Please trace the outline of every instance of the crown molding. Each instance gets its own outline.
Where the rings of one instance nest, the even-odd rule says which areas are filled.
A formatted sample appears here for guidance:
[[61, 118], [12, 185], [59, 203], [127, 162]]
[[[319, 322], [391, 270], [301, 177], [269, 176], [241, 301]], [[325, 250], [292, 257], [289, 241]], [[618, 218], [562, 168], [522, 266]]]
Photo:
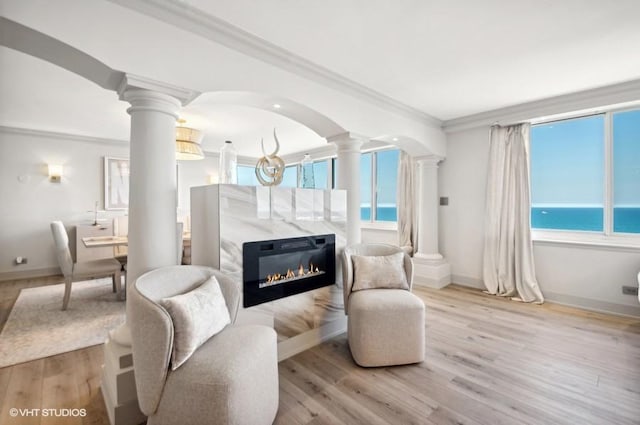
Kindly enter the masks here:
[[418, 109], [405, 104], [308, 60], [229, 23], [190, 5], [183, 1], [171, 0], [141, 0], [133, 2], [129, 0], [108, 0], [114, 3], [154, 18], [171, 25], [198, 35], [229, 48], [326, 86], [346, 93], [395, 113], [440, 128], [442, 121]]
[[43, 130], [4, 126], [0, 126], [0, 132], [2, 133], [16, 135], [37, 137], [50, 138], [67, 141], [74, 141], [89, 142], [91, 143], [121, 146], [129, 146], [129, 140], [112, 139], [67, 133]]
[[[129, 147], [129, 140], [103, 138], [76, 134], [43, 130], [6, 126], [0, 126], [0, 133], [15, 135], [37, 137], [49, 138], [66, 141], [76, 141], [122, 147]], [[202, 149], [206, 157], [219, 158], [219, 152], [206, 150]], [[238, 156], [239, 161], [251, 162], [255, 163], [258, 159], [256, 158], [245, 156]]]
[[310, 154], [314, 161], [321, 160], [337, 156], [336, 155], [336, 145], [331, 143], [326, 144], [326, 145], [310, 149], [289, 153], [281, 156], [286, 165], [300, 163], [306, 153]]
[[443, 130], [448, 133], [456, 132], [479, 127], [488, 126], [495, 124], [506, 125], [548, 118], [554, 115], [565, 114], [569, 112], [590, 110], [594, 112], [600, 109], [607, 109], [614, 105], [636, 102], [640, 103], [640, 79], [608, 86], [567, 94], [493, 110], [445, 121], [443, 125]]

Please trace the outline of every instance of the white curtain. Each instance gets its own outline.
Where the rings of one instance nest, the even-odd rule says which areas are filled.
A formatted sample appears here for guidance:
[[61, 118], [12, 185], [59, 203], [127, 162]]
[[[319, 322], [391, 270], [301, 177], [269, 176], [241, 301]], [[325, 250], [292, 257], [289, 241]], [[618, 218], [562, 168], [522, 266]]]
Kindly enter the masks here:
[[417, 232], [415, 206], [416, 199], [415, 192], [414, 183], [415, 161], [406, 152], [401, 150], [399, 160], [397, 186], [397, 216], [399, 246], [411, 254], [417, 251]]
[[541, 303], [545, 300], [536, 281], [530, 227], [530, 196], [528, 151], [529, 123], [505, 127], [495, 126], [491, 127], [490, 155], [487, 188], [485, 219], [485, 239], [483, 272], [484, 282], [488, 293], [503, 296], [508, 296], [520, 301]]

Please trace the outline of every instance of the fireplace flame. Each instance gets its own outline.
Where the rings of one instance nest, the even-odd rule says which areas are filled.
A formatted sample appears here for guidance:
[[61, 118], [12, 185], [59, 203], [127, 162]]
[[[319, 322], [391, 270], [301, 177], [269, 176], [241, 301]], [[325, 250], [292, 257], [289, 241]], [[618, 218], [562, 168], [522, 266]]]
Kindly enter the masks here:
[[266, 280], [266, 285], [273, 284], [288, 280], [307, 276], [315, 274], [322, 273], [317, 266], [310, 262], [308, 269], [307, 269], [300, 263], [296, 271], [289, 268], [285, 273], [276, 273], [267, 275]]

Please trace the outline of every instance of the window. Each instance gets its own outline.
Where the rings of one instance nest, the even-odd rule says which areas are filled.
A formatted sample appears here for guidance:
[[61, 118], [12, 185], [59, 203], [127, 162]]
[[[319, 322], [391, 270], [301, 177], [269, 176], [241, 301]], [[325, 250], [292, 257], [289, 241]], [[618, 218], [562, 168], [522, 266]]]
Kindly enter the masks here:
[[298, 174], [297, 176], [298, 170], [298, 165], [292, 165], [290, 166], [286, 166], [284, 170], [282, 183], [278, 186], [283, 187], [296, 188], [297, 186]]
[[322, 161], [318, 161], [313, 163], [314, 178], [315, 188], [318, 189], [327, 189], [328, 183], [328, 160], [324, 160]]
[[337, 158], [333, 158], [331, 159], [332, 163], [332, 175], [331, 188], [334, 189], [337, 187], [337, 174], [338, 162]]
[[397, 222], [397, 182], [399, 154], [399, 150], [387, 150], [376, 153], [376, 177], [377, 181], [376, 188], [376, 221], [386, 221]]
[[361, 159], [360, 175], [361, 193], [361, 219], [364, 221], [377, 222], [397, 222], [397, 180], [399, 153], [398, 149], [376, 151], [362, 154]]
[[373, 153], [365, 153], [361, 155], [360, 164], [360, 200], [361, 220], [366, 221], [372, 221], [372, 204], [373, 194], [372, 179], [372, 161]]
[[[361, 220], [371, 222], [397, 222], [397, 207], [396, 194], [399, 153], [397, 149], [390, 149], [363, 153], [360, 160]], [[318, 189], [335, 188], [337, 179], [337, 158], [330, 159], [313, 162], [315, 187]], [[255, 174], [255, 168], [248, 166], [238, 165], [238, 185], [259, 185]], [[299, 169], [298, 165], [286, 166], [280, 187], [297, 187]]]
[[254, 167], [238, 165], [237, 168], [237, 181], [238, 185], [256, 186], [260, 184], [259, 183], [256, 177], [255, 173], [255, 169]]
[[[237, 165], [237, 184], [240, 185], [257, 186], [259, 183], [255, 174], [255, 168], [250, 166]], [[297, 187], [297, 165], [286, 166], [284, 171], [282, 184], [281, 182], [280, 187]]]
[[612, 112], [574, 119], [546, 123], [533, 126], [531, 130], [531, 226], [535, 229], [544, 229], [597, 232], [607, 235], [614, 233], [640, 233], [640, 161], [640, 110], [621, 112]]
[[613, 113], [613, 231], [623, 233], [640, 233], [640, 110]]

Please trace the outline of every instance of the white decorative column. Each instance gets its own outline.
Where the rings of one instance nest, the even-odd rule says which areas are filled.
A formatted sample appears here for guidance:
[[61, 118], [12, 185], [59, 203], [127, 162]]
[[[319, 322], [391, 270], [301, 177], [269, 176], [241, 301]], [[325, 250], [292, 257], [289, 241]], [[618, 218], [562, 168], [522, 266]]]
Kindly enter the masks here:
[[438, 183], [438, 164], [443, 158], [429, 155], [429, 157], [417, 158], [417, 207], [416, 211], [417, 217], [417, 251], [414, 255], [414, 263], [415, 283], [439, 289], [450, 283], [450, 266], [439, 252], [438, 241], [438, 212], [439, 206]]
[[127, 282], [133, 282], [141, 275], [150, 270], [164, 266], [176, 264], [177, 258], [176, 225], [177, 219], [175, 135], [175, 123], [177, 119], [180, 103], [177, 99], [162, 93], [133, 88], [125, 90], [120, 97], [132, 105], [127, 111], [131, 116], [129, 213], [128, 256]]
[[337, 144], [337, 176], [336, 189], [343, 189], [347, 191], [347, 229], [346, 233], [347, 245], [357, 244], [361, 242], [361, 223], [360, 200], [360, 169], [361, 147], [365, 138], [351, 133], [345, 133], [329, 138], [328, 141]]
[[[195, 97], [197, 93], [126, 74], [120, 84], [118, 91], [121, 100], [129, 102], [132, 106], [127, 111], [131, 117], [128, 237], [127, 283], [129, 289], [140, 275], [152, 269], [177, 264], [177, 197], [175, 143], [175, 125], [180, 107]], [[136, 392], [130, 330], [126, 324], [111, 332], [105, 346], [105, 358], [101, 387], [111, 425], [133, 425], [142, 423], [146, 418], [139, 410]]]

